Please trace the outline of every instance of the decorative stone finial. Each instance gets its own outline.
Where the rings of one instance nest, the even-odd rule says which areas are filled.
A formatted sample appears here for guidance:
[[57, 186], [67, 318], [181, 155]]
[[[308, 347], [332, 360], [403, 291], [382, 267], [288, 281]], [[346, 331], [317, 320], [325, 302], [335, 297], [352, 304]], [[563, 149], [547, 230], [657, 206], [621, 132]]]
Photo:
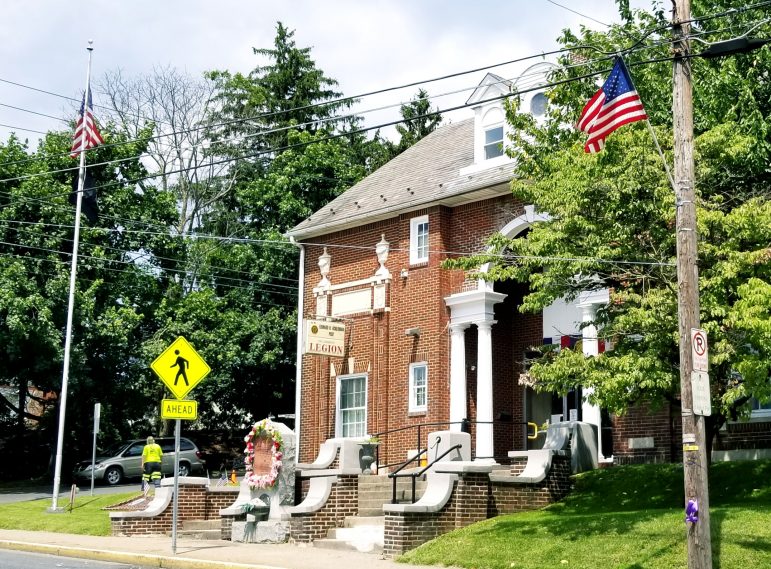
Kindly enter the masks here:
[[388, 258], [390, 247], [390, 243], [385, 238], [385, 234], [381, 234], [381, 241], [376, 244], [375, 251], [380, 266], [374, 275], [381, 277], [386, 278], [391, 278], [390, 272], [386, 269], [385, 264]]
[[328, 286], [332, 283], [328, 280], [328, 275], [330, 271], [331, 259], [331, 255], [327, 252], [327, 248], [324, 247], [322, 255], [319, 256], [318, 264], [319, 268], [322, 278], [318, 285], [319, 287]]

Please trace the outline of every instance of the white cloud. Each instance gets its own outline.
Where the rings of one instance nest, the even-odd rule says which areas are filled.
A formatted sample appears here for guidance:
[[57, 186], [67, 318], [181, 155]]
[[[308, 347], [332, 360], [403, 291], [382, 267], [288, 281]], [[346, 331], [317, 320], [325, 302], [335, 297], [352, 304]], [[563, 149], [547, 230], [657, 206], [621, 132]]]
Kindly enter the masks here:
[[[251, 0], [139, 0], [116, 2], [85, 0], [73, 4], [50, 0], [33, 1], [7, 0], [0, 23], [0, 56], [4, 63], [0, 78], [77, 98], [85, 82], [86, 40], [95, 39], [94, 76], [121, 67], [129, 76], [148, 72], [155, 66], [171, 65], [196, 75], [215, 68], [247, 73], [262, 61], [251, 52], [253, 47], [272, 47], [277, 19], [295, 32], [298, 47], [312, 47], [311, 54], [320, 69], [340, 82], [340, 88], [347, 96], [470, 69], [553, 49], [561, 29], [582, 23], [595, 28], [602, 26], [543, 0], [512, 2], [482, 0], [472, 3], [453, 0], [347, 0], [275, 2]], [[65, 116], [71, 107], [65, 100], [0, 82], [0, 102], [55, 116]], [[65, 128], [65, 123], [0, 106], [0, 123], [39, 130]], [[573, 0], [565, 5], [603, 21], [616, 21], [614, 0]], [[425, 86], [431, 95], [477, 84], [484, 72], [454, 80]], [[362, 102], [361, 109], [407, 100], [418, 90], [414, 87]], [[528, 64], [492, 70], [512, 78]], [[372, 121], [385, 116], [398, 117], [398, 112], [373, 114]], [[0, 140], [6, 139], [10, 130], [0, 126]]]

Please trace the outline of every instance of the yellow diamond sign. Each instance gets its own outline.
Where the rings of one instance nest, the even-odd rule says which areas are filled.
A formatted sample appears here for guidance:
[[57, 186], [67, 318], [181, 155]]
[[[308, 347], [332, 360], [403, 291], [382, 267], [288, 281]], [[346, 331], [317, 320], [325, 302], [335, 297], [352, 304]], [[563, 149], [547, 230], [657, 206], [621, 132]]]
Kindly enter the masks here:
[[150, 367], [166, 385], [177, 399], [182, 399], [212, 370], [184, 337], [180, 336], [159, 356], [153, 361]]

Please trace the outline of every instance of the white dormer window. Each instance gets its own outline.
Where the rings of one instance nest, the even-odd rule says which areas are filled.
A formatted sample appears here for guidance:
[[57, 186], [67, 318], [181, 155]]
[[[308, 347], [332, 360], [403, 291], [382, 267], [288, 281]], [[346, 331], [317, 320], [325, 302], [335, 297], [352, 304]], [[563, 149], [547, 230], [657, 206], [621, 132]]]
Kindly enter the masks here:
[[485, 160], [487, 160], [498, 157], [503, 155], [504, 130], [502, 125], [485, 129], [485, 139], [484, 152]]
[[429, 217], [426, 215], [410, 219], [410, 265], [428, 262], [429, 248]]

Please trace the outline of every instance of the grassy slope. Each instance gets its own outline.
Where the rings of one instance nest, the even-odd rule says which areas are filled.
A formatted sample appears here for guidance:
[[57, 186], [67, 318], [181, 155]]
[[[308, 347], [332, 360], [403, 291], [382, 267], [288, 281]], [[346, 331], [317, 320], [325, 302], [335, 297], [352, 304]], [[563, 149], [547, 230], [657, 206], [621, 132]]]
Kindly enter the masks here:
[[[131, 493], [96, 496], [77, 496], [72, 511], [54, 514], [46, 513], [51, 504], [50, 500], [36, 500], [0, 505], [0, 529], [15, 529], [91, 535], [110, 535], [109, 513], [101, 508], [115, 504], [137, 495], [136, 491]], [[59, 501], [59, 506], [66, 506], [69, 499], [63, 499]]]
[[[399, 560], [409, 563], [447, 565], [472, 568], [539, 569], [550, 567], [563, 567], [573, 569], [619, 568], [630, 569], [674, 569], [687, 567], [683, 505], [683, 474], [681, 465], [646, 465], [612, 468], [583, 474], [577, 477], [575, 490], [567, 499], [544, 510], [498, 517], [449, 533], [408, 553]], [[771, 566], [771, 461], [718, 463], [710, 471], [710, 508], [715, 569], [764, 569]]]

